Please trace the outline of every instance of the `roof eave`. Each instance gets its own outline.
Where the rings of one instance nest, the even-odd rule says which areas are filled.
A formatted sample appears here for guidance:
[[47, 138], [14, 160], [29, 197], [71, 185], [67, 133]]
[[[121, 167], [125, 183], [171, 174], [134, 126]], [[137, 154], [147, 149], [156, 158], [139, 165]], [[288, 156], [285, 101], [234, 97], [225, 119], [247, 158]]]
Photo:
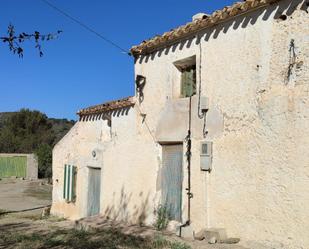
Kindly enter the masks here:
[[[136, 58], [141, 55], [145, 55], [150, 54], [156, 51], [175, 44], [182, 40], [189, 38], [196, 35], [200, 32], [206, 29], [214, 26], [228, 21], [239, 16], [247, 14], [275, 3], [282, 0], [248, 0], [244, 2], [237, 2], [232, 6], [223, 8], [223, 10], [216, 11], [210, 16], [205, 19], [198, 20], [197, 22], [191, 22], [186, 25], [169, 32], [161, 36], [153, 38], [136, 46], [133, 46], [130, 51], [132, 55]], [[194, 29], [181, 34], [178, 33], [189, 25], [193, 25], [197, 26], [192, 28]], [[235, 16], [225, 12], [231, 12], [235, 9], [233, 8], [237, 8]], [[167, 36], [172, 36], [171, 39], [166, 39]], [[155, 39], [162, 40], [155, 43]], [[247, 6], [244, 5], [247, 4]]]
[[123, 99], [115, 100], [103, 103], [99, 105], [91, 106], [87, 108], [82, 109], [77, 112], [77, 115], [81, 117], [85, 116], [94, 115], [98, 115], [114, 111], [125, 108], [131, 107], [135, 105], [135, 102], [134, 97], [131, 96]]

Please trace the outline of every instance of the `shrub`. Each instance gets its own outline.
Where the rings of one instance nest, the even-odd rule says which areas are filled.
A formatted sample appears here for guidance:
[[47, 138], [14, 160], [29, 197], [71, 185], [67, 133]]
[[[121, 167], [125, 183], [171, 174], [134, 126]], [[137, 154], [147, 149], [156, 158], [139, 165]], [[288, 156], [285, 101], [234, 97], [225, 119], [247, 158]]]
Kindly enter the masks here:
[[170, 241], [166, 239], [166, 238], [161, 235], [156, 235], [152, 243], [152, 244], [151, 248], [156, 249], [163, 249], [161, 248], [168, 249], [191, 249], [191, 246], [187, 245], [187, 244], [175, 241]]
[[51, 178], [52, 176], [52, 148], [50, 145], [46, 144], [42, 144], [40, 145], [39, 145], [35, 152], [38, 158], [38, 172], [39, 178]]
[[157, 215], [155, 224], [155, 228], [160, 231], [166, 229], [167, 226], [169, 221], [169, 213], [168, 208], [164, 205], [159, 205], [159, 206], [156, 213]]
[[177, 242], [173, 242], [172, 244], [171, 242], [170, 248], [173, 249], [191, 249], [191, 246], [188, 245], [183, 243]]

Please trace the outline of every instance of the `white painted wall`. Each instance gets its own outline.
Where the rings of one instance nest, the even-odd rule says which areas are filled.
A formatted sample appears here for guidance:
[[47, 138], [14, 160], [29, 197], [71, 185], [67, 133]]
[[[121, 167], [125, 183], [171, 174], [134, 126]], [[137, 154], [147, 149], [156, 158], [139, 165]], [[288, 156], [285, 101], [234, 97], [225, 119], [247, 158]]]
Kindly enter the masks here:
[[[88, 180], [88, 167], [94, 167], [103, 168], [103, 142], [110, 140], [110, 127], [108, 127], [106, 120], [93, 120], [91, 121], [80, 121], [75, 124], [69, 132], [53, 149], [53, 200], [51, 212], [57, 215], [74, 219], [78, 219], [87, 216], [87, 202]], [[67, 164], [77, 166], [77, 176], [76, 203], [66, 203], [63, 197], [64, 171], [64, 165]], [[92, 157], [92, 151], [96, 151], [96, 157]]]
[[[192, 190], [194, 197], [192, 201], [192, 225], [195, 231], [207, 227], [226, 227], [229, 236], [240, 237], [243, 243], [251, 248], [260, 245], [264, 248], [309, 248], [309, 214], [306, 207], [309, 207], [309, 154], [307, 150], [309, 143], [308, 129], [309, 125], [309, 14], [300, 8], [304, 1], [282, 0], [277, 4], [234, 19], [204, 31], [200, 47], [195, 40], [180, 43], [149, 56], [138, 59], [135, 64], [135, 73], [145, 76], [147, 81], [144, 91], [144, 102], [138, 103], [125, 114], [112, 117], [112, 126], [111, 131], [105, 121], [78, 122], [67, 136], [55, 147], [53, 167], [54, 171], [53, 212], [73, 219], [85, 216], [85, 189], [88, 183], [83, 168], [90, 164], [102, 167], [102, 184], [101, 213], [111, 219], [116, 219], [134, 223], [152, 224], [156, 218], [154, 212], [160, 201], [160, 190], [161, 147], [159, 143], [166, 138], [179, 141], [186, 134], [187, 124], [185, 113], [176, 116], [171, 106], [178, 106], [180, 90], [180, 75], [173, 63], [196, 54], [198, 69], [201, 61], [202, 95], [210, 98], [210, 108], [207, 117], [208, 140], [213, 141], [213, 170], [210, 174], [200, 171], [200, 143], [203, 139], [202, 132], [203, 122], [197, 116], [197, 96], [193, 97], [192, 110]], [[62, 198], [63, 166], [66, 162], [79, 166], [78, 184], [78, 198], [76, 204], [64, 204]], [[286, 78], [289, 63], [289, 47], [291, 39], [295, 40], [297, 58], [291, 79], [287, 83]], [[91, 158], [91, 151], [95, 148], [103, 152], [95, 162]], [[285, 12], [289, 15], [286, 21], [273, 18], [280, 12]], [[183, 194], [183, 221], [186, 221], [186, 192]], [[177, 127], [174, 118], [165, 118], [170, 114], [177, 117]], [[185, 190], [187, 180], [185, 175], [183, 186]], [[140, 113], [146, 114], [145, 121]], [[186, 173], [186, 162], [183, 169]]]
[[[277, 248], [308, 248], [309, 244], [307, 233], [309, 226], [308, 212], [304, 207], [309, 206], [309, 195], [306, 190], [309, 184], [309, 155], [307, 151], [309, 140], [308, 130], [309, 126], [308, 114], [309, 100], [308, 96], [309, 84], [309, 25], [308, 13], [300, 9], [304, 1], [281, 1], [280, 6], [276, 5], [268, 10], [263, 9], [207, 30], [203, 37], [201, 46], [202, 54], [202, 95], [210, 98], [211, 107], [208, 117], [209, 140], [214, 141], [214, 154], [213, 169], [206, 184], [206, 173], [199, 171], [199, 143], [202, 138], [200, 134], [194, 133], [192, 167], [192, 191], [194, 195], [192, 202], [192, 225], [197, 230], [206, 226], [226, 228], [230, 236], [239, 236], [251, 246], [259, 243]], [[136, 74], [144, 75], [147, 79], [145, 90], [145, 100], [142, 106], [147, 115], [147, 120], [151, 127], [156, 127], [156, 121], [168, 99], [178, 98], [179, 90], [175, 85], [180, 85], [179, 75], [172, 62], [197, 54], [197, 67], [199, 67], [200, 49], [195, 40], [189, 41], [158, 52], [151, 56], [143, 58], [136, 63]], [[297, 58], [296, 63], [290, 82], [285, 81], [289, 64], [289, 47], [291, 39], [295, 40]], [[273, 20], [277, 10], [293, 14], [285, 21]], [[197, 111], [194, 105], [193, 118], [197, 120]], [[223, 129], [219, 128], [223, 118], [224, 124]], [[205, 185], [209, 184], [207, 197]], [[291, 11], [295, 5], [296, 11]], [[266, 21], [262, 19], [269, 15]]]

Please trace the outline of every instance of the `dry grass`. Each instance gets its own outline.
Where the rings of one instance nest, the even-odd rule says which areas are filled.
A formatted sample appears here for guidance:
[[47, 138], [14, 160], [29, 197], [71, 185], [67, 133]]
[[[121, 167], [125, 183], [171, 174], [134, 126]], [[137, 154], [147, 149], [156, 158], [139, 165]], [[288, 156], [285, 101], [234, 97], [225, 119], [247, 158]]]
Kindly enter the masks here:
[[5, 216], [7, 212], [7, 210], [1, 209], [0, 210], [0, 218]]
[[67, 249], [118, 249], [189, 249], [190, 247], [184, 244], [177, 242], [171, 242], [166, 240], [162, 237], [155, 237], [154, 239], [146, 238], [142, 238], [130, 235], [124, 234], [117, 229], [111, 229], [88, 231], [72, 229], [60, 229], [49, 232], [40, 232], [28, 234], [26, 233], [18, 233], [10, 231], [0, 231], [0, 248], [10, 248], [23, 249], [25, 248], [38, 249], [60, 248]]

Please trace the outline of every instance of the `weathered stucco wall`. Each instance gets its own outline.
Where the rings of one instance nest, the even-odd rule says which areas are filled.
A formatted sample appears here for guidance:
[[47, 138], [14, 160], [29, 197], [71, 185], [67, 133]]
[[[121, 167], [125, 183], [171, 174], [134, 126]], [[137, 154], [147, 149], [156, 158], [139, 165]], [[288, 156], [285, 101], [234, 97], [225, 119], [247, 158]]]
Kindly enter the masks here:
[[[99, 119], [99, 120], [80, 121], [75, 124], [70, 131], [53, 149], [53, 200], [51, 212], [54, 214], [64, 217], [75, 219], [81, 218], [87, 216], [88, 173], [88, 167], [93, 167], [102, 168], [103, 156], [103, 142], [110, 140], [110, 129], [107, 124], [106, 120]], [[64, 164], [73, 165], [77, 167], [76, 196], [76, 203], [67, 203], [63, 198], [64, 170]], [[93, 150], [97, 153], [95, 159], [92, 154]]]
[[[53, 196], [52, 213], [72, 219], [79, 219], [87, 216], [88, 169], [89, 166], [94, 167], [101, 168], [101, 188], [100, 213], [110, 219], [120, 220], [131, 223], [136, 223], [152, 225], [154, 218], [154, 211], [158, 202], [157, 191], [157, 173], [159, 166], [158, 156], [162, 153], [159, 152], [160, 148], [154, 141], [153, 135], [149, 131], [145, 132], [146, 125], [142, 123], [142, 118], [140, 110], [131, 108], [129, 110], [121, 111], [115, 111], [111, 117], [111, 127], [107, 126], [107, 121], [91, 119], [77, 122], [67, 135], [56, 145], [53, 151]], [[78, 166], [76, 199], [75, 203], [66, 203], [63, 198], [64, 168], [65, 164]], [[98, 152], [95, 160], [93, 159], [92, 154], [93, 149]]]
[[[192, 188], [193, 196], [191, 210], [192, 226], [196, 232], [203, 228], [226, 228], [229, 236], [240, 237], [243, 243], [252, 248], [258, 245], [267, 248], [309, 248], [309, 221], [308, 217], [309, 195], [307, 190], [309, 186], [309, 136], [307, 131], [309, 127], [309, 18], [307, 1], [283, 0], [276, 4], [235, 18], [206, 30], [197, 37], [179, 43], [148, 56], [144, 56], [136, 60], [135, 73], [146, 77], [143, 102], [136, 101], [135, 107], [124, 113], [112, 116], [111, 129], [104, 120], [79, 121], [64, 139], [55, 147], [53, 160], [54, 183], [52, 212], [74, 219], [86, 216], [87, 165], [102, 168], [101, 214], [108, 218], [136, 223], [153, 224], [155, 217], [155, 210], [160, 202], [161, 189], [160, 178], [162, 163], [162, 142], [185, 142], [188, 126], [189, 99], [180, 99], [180, 73], [173, 62], [195, 55], [198, 74], [201, 78], [201, 94], [210, 99], [210, 108], [207, 114], [207, 140], [213, 141], [213, 171], [209, 173], [200, 171], [200, 143], [203, 139], [203, 120], [198, 118], [198, 96], [194, 96], [192, 102]], [[76, 204], [67, 204], [62, 200], [64, 163], [78, 166], [78, 184]], [[183, 191], [183, 223], [187, 218], [186, 192]], [[187, 187], [186, 161], [184, 152], [184, 175], [183, 190]], [[99, 155], [95, 160], [90, 156], [93, 149], [99, 151]], [[295, 44], [295, 58], [292, 52]]]
[[[309, 154], [305, 152], [309, 142], [309, 137], [306, 131], [309, 127], [308, 113], [309, 101], [308, 95], [309, 57], [309, 25], [308, 13], [302, 10], [296, 10], [284, 21], [271, 19], [275, 12], [271, 14], [269, 21], [263, 22], [258, 21], [253, 25], [248, 25], [243, 33], [234, 38], [219, 35], [216, 43], [221, 49], [216, 52], [216, 57], [206, 63], [205, 68], [209, 68], [205, 73], [203, 78], [212, 77], [205, 85], [205, 91], [220, 108], [224, 116], [224, 136], [214, 139], [214, 170], [210, 178], [210, 225], [215, 226], [222, 226], [227, 228], [232, 235], [239, 236], [246, 240], [253, 240], [270, 245], [275, 248], [281, 248], [282, 243], [284, 248], [305, 248], [309, 246], [307, 232], [309, 227], [308, 212], [302, 208], [309, 205], [309, 196], [305, 190], [309, 185], [308, 170]], [[293, 68], [291, 79], [287, 80], [288, 69], [290, 61], [290, 45], [293, 38], [295, 43], [296, 63]], [[221, 59], [228, 54], [231, 49], [238, 52], [238, 56], [229, 56], [229, 62], [233, 67], [227, 67]], [[282, 10], [286, 9], [287, 3], [297, 4], [298, 1], [283, 1], [281, 5]], [[225, 73], [220, 75], [211, 70], [225, 67]], [[220, 43], [229, 42], [229, 49]], [[237, 43], [242, 45], [236, 50]]]
[[[145, 113], [150, 127], [156, 127], [157, 120], [169, 99], [177, 98], [179, 94], [179, 74], [173, 63], [179, 60], [193, 55], [197, 55], [197, 69], [201, 58], [202, 95], [210, 98], [210, 110], [207, 117], [207, 124], [209, 132], [207, 139], [214, 142], [213, 170], [210, 174], [199, 171], [199, 143], [202, 138], [202, 129], [199, 134], [194, 133], [192, 167], [193, 194], [192, 205], [192, 225], [197, 230], [206, 226], [226, 228], [230, 236], [239, 236], [251, 246], [259, 243], [277, 248], [308, 248], [309, 244], [307, 233], [309, 225], [308, 212], [303, 208], [309, 205], [309, 193], [305, 190], [309, 184], [309, 155], [307, 151], [309, 140], [308, 130], [309, 84], [309, 22], [306, 1], [281, 1], [280, 3], [231, 20], [206, 30], [201, 39], [201, 48], [196, 39], [183, 42], [136, 61], [136, 74], [144, 75], [147, 79], [147, 84], [144, 90], [145, 100], [141, 105]], [[294, 40], [296, 59], [291, 58], [291, 49]], [[192, 120], [197, 119], [197, 106], [194, 105]], [[283, 14], [288, 16], [286, 20], [277, 18]], [[289, 66], [292, 74], [288, 80]], [[223, 129], [220, 128], [222, 118], [224, 122]], [[202, 50], [202, 58], [198, 57]]]
[[102, 214], [108, 218], [113, 219], [120, 220], [131, 223], [152, 224], [153, 214], [157, 196], [156, 189], [156, 178], [158, 167], [158, 162], [159, 148], [155, 143], [152, 136], [149, 132], [141, 134], [145, 128], [141, 123], [142, 118], [138, 109], [131, 109], [127, 115], [116, 117], [112, 119], [112, 141], [104, 151], [104, 161], [103, 184], [102, 189], [104, 193], [102, 196]]

